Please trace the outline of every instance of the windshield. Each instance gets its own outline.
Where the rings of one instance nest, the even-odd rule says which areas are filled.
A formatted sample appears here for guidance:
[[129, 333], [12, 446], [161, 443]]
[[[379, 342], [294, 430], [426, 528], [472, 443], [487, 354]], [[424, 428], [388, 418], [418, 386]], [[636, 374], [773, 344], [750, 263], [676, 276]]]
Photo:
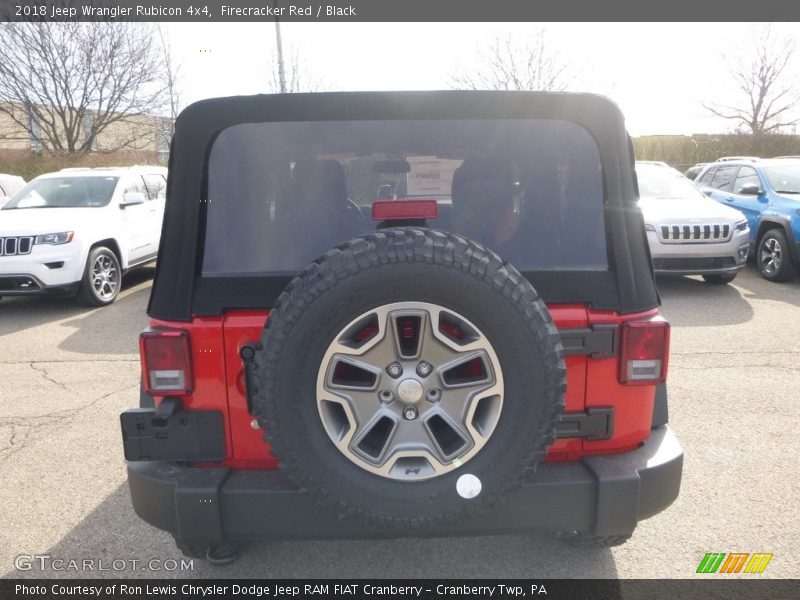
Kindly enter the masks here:
[[118, 177], [104, 177], [88, 176], [66, 177], [51, 177], [34, 180], [12, 197], [2, 210], [8, 210], [30, 208], [58, 208], [101, 207], [106, 205], [110, 202], [118, 180]]
[[677, 171], [669, 167], [661, 167], [649, 165], [637, 165], [636, 170], [640, 195], [641, 199], [657, 199], [661, 200], [680, 199], [693, 199], [704, 197], [691, 181]]
[[770, 185], [776, 193], [781, 193], [800, 194], [800, 164], [790, 165], [770, 167], [766, 167], [763, 169]]
[[433, 228], [456, 232], [486, 245], [523, 271], [541, 269], [606, 269], [607, 265], [601, 168], [597, 144], [585, 129], [568, 121], [543, 119], [469, 120], [430, 120], [281, 122], [237, 125], [221, 132], [212, 146], [209, 161], [203, 275], [295, 273], [333, 246], [388, 225], [372, 219], [372, 205], [377, 201], [432, 200], [438, 203], [438, 217], [426, 223]]

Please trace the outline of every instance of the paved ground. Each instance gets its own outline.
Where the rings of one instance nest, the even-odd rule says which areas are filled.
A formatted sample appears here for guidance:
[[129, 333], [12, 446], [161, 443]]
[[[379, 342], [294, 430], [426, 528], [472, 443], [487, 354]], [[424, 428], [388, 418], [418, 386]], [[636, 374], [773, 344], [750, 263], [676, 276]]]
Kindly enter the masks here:
[[[673, 325], [670, 401], [671, 422], [686, 451], [683, 489], [677, 502], [668, 511], [642, 523], [629, 543], [613, 550], [578, 551], [545, 537], [533, 535], [440, 540], [409, 540], [373, 542], [285, 542], [258, 544], [224, 573], [196, 560], [194, 576], [338, 577], [691, 577], [705, 551], [767, 551], [775, 555], [764, 576], [800, 577], [800, 451], [795, 437], [800, 417], [800, 279], [785, 285], [769, 284], [748, 267], [731, 286], [709, 286], [694, 277], [660, 281], [665, 313]], [[117, 413], [138, 403], [137, 335], [146, 322], [144, 313], [150, 289], [149, 271], [126, 278], [126, 289], [114, 306], [94, 311], [77, 307], [73, 302], [42, 299], [3, 299], [0, 309], [0, 575], [20, 576], [13, 563], [16, 555], [48, 554], [55, 558], [104, 560], [107, 567], [113, 559], [179, 559], [170, 537], [137, 519], [129, 506]], [[178, 573], [139, 571], [131, 574], [143, 576], [173, 576]], [[27, 575], [42, 576], [36, 568]], [[65, 571], [58, 576], [81, 575]]]

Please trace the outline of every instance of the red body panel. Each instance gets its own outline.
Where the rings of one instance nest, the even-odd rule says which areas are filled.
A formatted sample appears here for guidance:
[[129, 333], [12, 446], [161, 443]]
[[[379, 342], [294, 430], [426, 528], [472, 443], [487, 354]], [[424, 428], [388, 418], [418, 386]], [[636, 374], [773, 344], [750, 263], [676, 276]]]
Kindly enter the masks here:
[[[253, 417], [248, 413], [244, 382], [244, 366], [239, 353], [244, 344], [259, 342], [269, 310], [233, 310], [220, 317], [197, 317], [190, 324], [167, 322], [151, 319], [151, 327], [184, 329], [190, 332], [195, 381], [194, 393], [184, 398], [184, 405], [190, 409], [222, 409], [225, 416], [227, 457], [222, 465], [240, 469], [276, 469], [279, 461], [270, 454], [269, 446], [263, 439], [263, 430], [252, 428]], [[590, 407], [614, 407], [614, 428], [612, 439], [592, 442], [577, 438], [556, 440], [548, 451], [547, 462], [577, 461], [583, 455], [624, 452], [636, 447], [649, 436], [656, 386], [622, 386], [618, 380], [618, 358], [591, 359], [586, 356], [567, 356], [567, 375], [566, 412], [580, 412]], [[559, 330], [586, 328], [594, 324], [620, 324], [627, 320], [647, 319], [658, 314], [657, 310], [622, 316], [610, 311], [591, 311], [581, 304], [568, 305], [552, 305], [548, 307]]]

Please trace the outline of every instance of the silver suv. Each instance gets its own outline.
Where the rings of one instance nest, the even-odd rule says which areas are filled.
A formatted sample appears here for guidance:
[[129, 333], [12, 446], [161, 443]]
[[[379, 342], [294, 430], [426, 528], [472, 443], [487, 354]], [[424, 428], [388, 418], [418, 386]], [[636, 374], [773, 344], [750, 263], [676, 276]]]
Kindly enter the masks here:
[[676, 170], [663, 164], [637, 161], [636, 166], [640, 196], [640, 206], [644, 217], [655, 273], [660, 274], [689, 275], [700, 274], [709, 283], [722, 284], [731, 282], [746, 262], [750, 239], [750, 230], [746, 219], [740, 211], [724, 206], [706, 197], [686, 178]]

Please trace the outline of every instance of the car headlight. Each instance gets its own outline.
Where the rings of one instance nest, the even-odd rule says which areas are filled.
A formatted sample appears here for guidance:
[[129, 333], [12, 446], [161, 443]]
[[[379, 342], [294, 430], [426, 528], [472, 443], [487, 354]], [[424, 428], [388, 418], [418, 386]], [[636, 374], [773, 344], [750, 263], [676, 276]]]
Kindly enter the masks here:
[[650, 224], [645, 224], [645, 227], [646, 231], [650, 231], [654, 232], [656, 231], [654, 226]]
[[71, 242], [73, 238], [74, 232], [70, 231], [68, 232], [53, 233], [47, 234], [37, 235], [35, 239], [35, 244], [48, 244], [57, 245]]
[[741, 220], [743, 221], [736, 222], [734, 226], [735, 229], [740, 231], [744, 231], [748, 228], [748, 224], [747, 220]]

